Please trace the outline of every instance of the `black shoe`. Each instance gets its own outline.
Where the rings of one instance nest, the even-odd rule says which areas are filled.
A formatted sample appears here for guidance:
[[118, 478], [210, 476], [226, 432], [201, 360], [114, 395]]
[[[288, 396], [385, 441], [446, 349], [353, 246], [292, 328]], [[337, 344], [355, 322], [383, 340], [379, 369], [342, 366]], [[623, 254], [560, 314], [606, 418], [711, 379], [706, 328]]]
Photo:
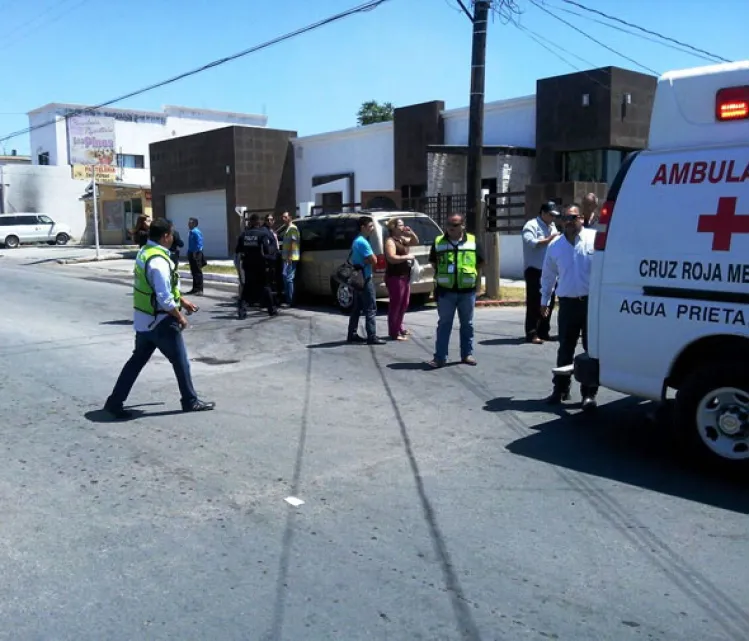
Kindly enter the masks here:
[[347, 337], [347, 343], [358, 344], [363, 344], [367, 342], [367, 339], [363, 338], [360, 336], [355, 334], [355, 335]]
[[215, 402], [205, 402], [200, 400], [196, 400], [189, 406], [183, 406], [183, 412], [192, 412], [209, 411], [215, 408]]
[[386, 341], [385, 340], [377, 336], [372, 338], [368, 338], [366, 342], [367, 342], [368, 345], [385, 345]]
[[561, 392], [555, 391], [549, 396], [545, 400], [546, 403], [550, 405], [557, 405], [562, 403], [562, 402], [570, 400], [570, 392]]
[[246, 305], [242, 304], [241, 303], [238, 307], [238, 318], [239, 320], [243, 320], [247, 318], [247, 309]]
[[134, 417], [135, 415], [133, 412], [125, 409], [121, 406], [120, 407], [116, 407], [107, 403], [105, 404], [103, 409], [110, 414], [115, 418], [119, 420], [126, 420]]
[[597, 402], [594, 396], [585, 396], [582, 400], [582, 407], [583, 411], [591, 411], [597, 409]]

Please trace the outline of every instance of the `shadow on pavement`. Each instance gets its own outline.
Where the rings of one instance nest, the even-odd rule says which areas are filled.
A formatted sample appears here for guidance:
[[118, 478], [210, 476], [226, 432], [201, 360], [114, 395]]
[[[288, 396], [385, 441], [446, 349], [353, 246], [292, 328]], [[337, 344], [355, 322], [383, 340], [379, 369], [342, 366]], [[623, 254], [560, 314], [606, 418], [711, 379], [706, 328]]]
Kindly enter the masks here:
[[165, 416], [172, 416], [185, 413], [180, 409], [153, 411], [147, 411], [139, 408], [157, 406], [161, 407], [165, 403], [144, 403], [144, 404], [125, 406], [125, 409], [131, 412], [133, 416], [123, 419], [114, 418], [110, 413], [103, 409], [93, 410], [85, 413], [84, 417], [91, 422], [98, 423], [122, 423], [131, 421], [142, 418], [151, 418]]
[[455, 366], [460, 364], [460, 362], [457, 361], [453, 362], [448, 362], [440, 368], [433, 368], [426, 362], [397, 362], [386, 365], [387, 369], [406, 371], [437, 371], [437, 370]]
[[[747, 467], [738, 469], [719, 463], [715, 465], [701, 464], [685, 456], [663, 415], [655, 414], [656, 404], [627, 397], [604, 405], [590, 415], [564, 415], [536, 427], [537, 432], [513, 442], [506, 447], [510, 452], [557, 466], [740, 513], [748, 514], [748, 480]], [[515, 401], [511, 399], [494, 399], [485, 406], [485, 411], [535, 411], [542, 406], [535, 401]]]
[[312, 344], [305, 346], [309, 349], [329, 349], [351, 345], [345, 338], [344, 340], [338, 340], [315, 344]]
[[479, 344], [485, 346], [517, 345], [525, 344], [528, 341], [523, 337], [503, 337], [501, 338], [489, 339], [480, 341]]
[[104, 321], [100, 322], [100, 325], [121, 326], [129, 326], [133, 324], [133, 319], [123, 319], [121, 320], [116, 320]]

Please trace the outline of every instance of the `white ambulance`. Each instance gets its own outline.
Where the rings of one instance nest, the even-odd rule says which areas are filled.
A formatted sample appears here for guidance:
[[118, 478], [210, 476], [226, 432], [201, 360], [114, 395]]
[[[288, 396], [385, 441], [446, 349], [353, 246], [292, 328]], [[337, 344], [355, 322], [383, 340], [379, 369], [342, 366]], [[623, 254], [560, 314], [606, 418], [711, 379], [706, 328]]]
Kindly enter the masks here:
[[575, 375], [579, 381], [599, 380], [600, 384], [613, 390], [657, 401], [676, 395], [674, 418], [679, 434], [695, 453], [745, 466], [748, 456], [748, 247], [748, 154], [748, 61], [666, 73], [659, 79], [654, 103], [647, 149], [629, 155], [613, 182], [599, 219], [590, 285], [588, 354], [576, 358]]

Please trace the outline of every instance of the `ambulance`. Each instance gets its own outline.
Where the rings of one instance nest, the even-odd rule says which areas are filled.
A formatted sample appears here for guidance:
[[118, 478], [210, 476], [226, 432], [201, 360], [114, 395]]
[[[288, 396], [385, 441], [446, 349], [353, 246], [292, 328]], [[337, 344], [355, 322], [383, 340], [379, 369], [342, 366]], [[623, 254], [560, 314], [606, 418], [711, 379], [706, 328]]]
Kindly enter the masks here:
[[647, 149], [628, 155], [611, 185], [598, 222], [590, 285], [588, 328], [588, 353], [575, 358], [574, 375], [579, 382], [597, 381], [605, 387], [637, 397], [659, 401], [674, 398], [673, 424], [681, 441], [700, 456], [729, 465], [747, 465], [748, 453], [748, 304], [749, 300], [748, 175], [748, 61], [666, 73], [659, 79], [653, 107]]

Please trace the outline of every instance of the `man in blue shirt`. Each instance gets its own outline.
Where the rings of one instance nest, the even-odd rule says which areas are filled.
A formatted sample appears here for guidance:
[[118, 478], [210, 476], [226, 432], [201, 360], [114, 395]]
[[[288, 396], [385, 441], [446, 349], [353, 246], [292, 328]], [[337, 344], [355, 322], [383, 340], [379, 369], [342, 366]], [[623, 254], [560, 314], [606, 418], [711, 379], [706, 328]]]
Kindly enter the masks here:
[[193, 295], [203, 295], [203, 289], [204, 285], [203, 278], [203, 268], [206, 263], [203, 252], [204, 244], [203, 235], [198, 226], [199, 222], [197, 218], [191, 217], [188, 222], [189, 229], [188, 246], [188, 258], [192, 280], [192, 289], [187, 293]]
[[[365, 216], [358, 219], [360, 233], [352, 244], [350, 263], [356, 267], [362, 269], [365, 283], [363, 290], [353, 290], [354, 298], [349, 321], [347, 339], [348, 343], [365, 343], [373, 345], [381, 345], [386, 342], [376, 335], [376, 315], [377, 311], [375, 289], [372, 278], [373, 268], [377, 261], [368, 238], [374, 230], [374, 224], [372, 218]], [[365, 313], [365, 325], [367, 338], [362, 338], [358, 333], [358, 324], [361, 314]]]

